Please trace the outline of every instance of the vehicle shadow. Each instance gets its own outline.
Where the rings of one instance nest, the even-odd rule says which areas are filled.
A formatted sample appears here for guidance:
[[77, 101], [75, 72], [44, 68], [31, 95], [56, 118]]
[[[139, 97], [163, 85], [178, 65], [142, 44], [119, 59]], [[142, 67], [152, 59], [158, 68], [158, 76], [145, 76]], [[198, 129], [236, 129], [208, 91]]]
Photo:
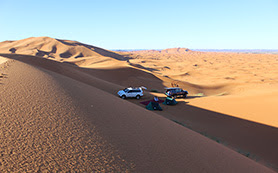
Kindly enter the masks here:
[[184, 99], [192, 99], [204, 97], [206, 96], [188, 96]]

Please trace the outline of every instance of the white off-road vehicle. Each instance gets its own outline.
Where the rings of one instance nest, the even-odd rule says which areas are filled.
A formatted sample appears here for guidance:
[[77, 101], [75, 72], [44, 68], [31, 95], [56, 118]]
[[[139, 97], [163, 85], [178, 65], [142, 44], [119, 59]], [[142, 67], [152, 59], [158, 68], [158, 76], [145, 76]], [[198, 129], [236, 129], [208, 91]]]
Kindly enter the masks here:
[[142, 87], [136, 88], [130, 87], [119, 91], [118, 94], [122, 99], [130, 98], [134, 98], [139, 99], [143, 96], [143, 91]]

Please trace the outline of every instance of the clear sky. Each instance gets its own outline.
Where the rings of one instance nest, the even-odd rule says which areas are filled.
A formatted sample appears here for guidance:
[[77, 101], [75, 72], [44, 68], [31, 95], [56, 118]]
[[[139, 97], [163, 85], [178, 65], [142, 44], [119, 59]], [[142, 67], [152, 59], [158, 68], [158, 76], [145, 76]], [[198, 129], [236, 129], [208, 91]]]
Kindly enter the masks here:
[[178, 47], [186, 47], [192, 49], [278, 49], [278, 0], [165, 0], [44, 0], [0, 0], [0, 41], [21, 39], [29, 37], [46, 36], [56, 38], [74, 40], [100, 47], [107, 49], [160, 49]]

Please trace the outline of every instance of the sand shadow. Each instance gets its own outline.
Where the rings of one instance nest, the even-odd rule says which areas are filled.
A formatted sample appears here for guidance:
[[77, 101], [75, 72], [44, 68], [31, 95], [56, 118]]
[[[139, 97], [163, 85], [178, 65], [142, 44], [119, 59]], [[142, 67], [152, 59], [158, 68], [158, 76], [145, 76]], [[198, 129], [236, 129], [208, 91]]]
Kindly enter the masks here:
[[278, 171], [278, 152], [277, 148], [278, 144], [278, 128], [235, 117], [228, 115], [212, 111], [189, 105], [187, 99], [184, 100], [176, 99], [179, 105], [175, 106], [169, 106], [167, 112], [159, 112], [157, 113], [183, 126], [199, 133], [242, 154], [249, 158], [254, 160], [271, 168]]
[[192, 99], [204, 97], [206, 96], [188, 96], [184, 99]]
[[146, 70], [151, 72], [155, 71], [159, 71], [159, 70], [152, 68], [145, 67], [139, 64], [131, 63], [129, 61], [129, 65], [130, 65], [134, 67], [135, 67]]

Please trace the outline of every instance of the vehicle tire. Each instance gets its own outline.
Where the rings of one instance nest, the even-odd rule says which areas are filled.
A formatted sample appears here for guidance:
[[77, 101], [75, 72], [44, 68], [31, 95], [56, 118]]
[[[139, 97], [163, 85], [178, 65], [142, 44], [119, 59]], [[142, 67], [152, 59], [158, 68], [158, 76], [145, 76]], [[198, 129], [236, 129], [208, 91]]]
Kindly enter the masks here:
[[187, 96], [187, 94], [184, 94], [183, 97], [186, 98]]
[[176, 99], [177, 97], [177, 95], [174, 95], [173, 98]]
[[126, 99], [126, 96], [124, 95], [121, 96], [122, 99]]
[[136, 99], [140, 99], [140, 95], [138, 95], [137, 94]]

